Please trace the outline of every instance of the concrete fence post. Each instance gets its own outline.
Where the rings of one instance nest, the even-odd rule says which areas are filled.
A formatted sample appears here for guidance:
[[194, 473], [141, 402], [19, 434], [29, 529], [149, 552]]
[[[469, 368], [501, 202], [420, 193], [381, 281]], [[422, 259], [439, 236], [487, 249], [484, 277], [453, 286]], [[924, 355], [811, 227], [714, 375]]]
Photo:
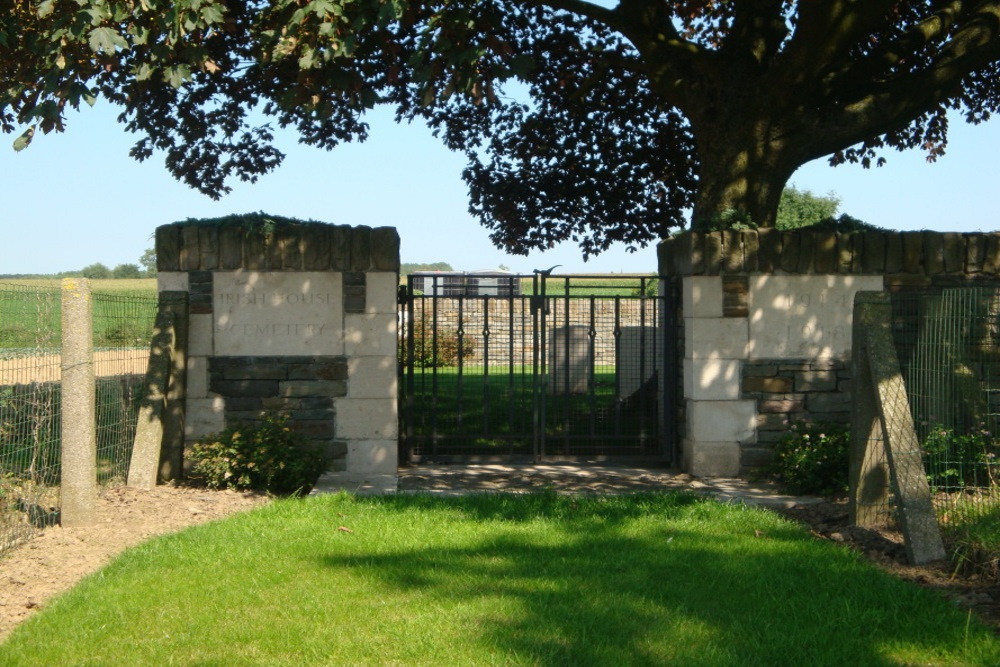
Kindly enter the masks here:
[[150, 354], [139, 412], [126, 485], [134, 488], [149, 489], [155, 487], [160, 466], [161, 452], [164, 436], [164, 419], [173, 348], [175, 344], [174, 314], [162, 309], [162, 303], [156, 319], [150, 349]]
[[61, 395], [62, 422], [61, 429], [61, 523], [64, 527], [87, 526], [96, 522], [96, 442], [95, 375], [93, 359], [92, 306], [89, 282], [85, 279], [66, 278], [62, 282], [62, 320]]

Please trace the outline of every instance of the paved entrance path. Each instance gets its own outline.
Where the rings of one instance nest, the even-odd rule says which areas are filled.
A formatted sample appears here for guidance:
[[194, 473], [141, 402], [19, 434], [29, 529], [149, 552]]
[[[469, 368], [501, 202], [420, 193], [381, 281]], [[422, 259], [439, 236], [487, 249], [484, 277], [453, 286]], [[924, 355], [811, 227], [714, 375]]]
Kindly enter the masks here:
[[821, 499], [783, 495], [773, 485], [730, 478], [697, 478], [671, 469], [627, 467], [602, 464], [542, 464], [530, 465], [470, 464], [466, 465], [433, 465], [401, 467], [396, 475], [379, 475], [363, 476], [347, 473], [329, 473], [320, 478], [313, 493], [328, 493], [343, 490], [361, 495], [403, 492], [427, 492], [441, 494], [455, 494], [473, 492], [526, 492], [550, 489], [563, 493], [600, 494], [617, 494], [647, 491], [688, 490], [728, 501], [773, 507], [788, 507], [816, 502]]

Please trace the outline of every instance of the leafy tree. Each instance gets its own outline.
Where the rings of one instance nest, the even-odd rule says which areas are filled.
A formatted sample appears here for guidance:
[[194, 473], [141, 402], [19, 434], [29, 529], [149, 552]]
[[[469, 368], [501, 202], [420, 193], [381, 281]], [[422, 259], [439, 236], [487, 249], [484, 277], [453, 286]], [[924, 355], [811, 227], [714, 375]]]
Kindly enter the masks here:
[[400, 271], [402, 275], [408, 275], [415, 272], [426, 271], [450, 271], [454, 270], [450, 264], [446, 262], [437, 262], [435, 263], [401, 263]]
[[139, 259], [139, 263], [143, 269], [144, 277], [155, 277], [157, 274], [157, 260], [155, 248], [147, 248]]
[[111, 278], [111, 270], [105, 265], [101, 263], [96, 263], [83, 268], [81, 271], [82, 277], [90, 279], [106, 279]]
[[818, 196], [807, 190], [801, 191], [793, 186], [788, 186], [782, 193], [777, 212], [776, 225], [779, 229], [794, 229], [814, 225], [830, 218], [834, 218], [839, 208], [840, 200], [832, 193], [826, 196]]
[[140, 137], [130, 154], [143, 161], [161, 150], [173, 175], [214, 198], [224, 194], [232, 177], [252, 181], [281, 162], [268, 121], [296, 128], [305, 144], [326, 148], [367, 136], [362, 114], [380, 102], [395, 106], [399, 120], [424, 119], [449, 148], [467, 153], [471, 209], [490, 230], [494, 244], [520, 254], [572, 238], [587, 255], [613, 243], [644, 244], [685, 223], [683, 211], [692, 208], [692, 225], [702, 228], [748, 221], [773, 226], [783, 186], [799, 165], [825, 155], [834, 163], [879, 164], [883, 149], [923, 148], [932, 160], [946, 150], [948, 110], [957, 110], [972, 124], [988, 118], [1000, 106], [1000, 0], [465, 0], [104, 0], [97, 2], [15, 0], [0, 22], [0, 125], [22, 149], [36, 133], [63, 130], [67, 110], [103, 97], [122, 107], [121, 122]]
[[140, 268], [137, 264], [127, 263], [125, 264], [121, 264], [115, 267], [112, 272], [112, 277], [118, 279], [123, 279], [142, 278], [142, 272]]

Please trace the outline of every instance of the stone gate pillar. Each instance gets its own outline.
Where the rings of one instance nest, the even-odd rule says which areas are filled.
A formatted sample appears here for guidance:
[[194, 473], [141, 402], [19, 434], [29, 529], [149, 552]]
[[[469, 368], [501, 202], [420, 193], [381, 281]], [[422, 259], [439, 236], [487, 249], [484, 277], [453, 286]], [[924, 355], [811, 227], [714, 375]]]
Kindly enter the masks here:
[[663, 241], [658, 248], [660, 274], [681, 297], [677, 314], [680, 364], [683, 369], [683, 395], [675, 409], [681, 423], [682, 467], [698, 476], [736, 476], [768, 462], [774, 444], [798, 421], [846, 423], [850, 420], [851, 392], [850, 364], [854, 296], [858, 291], [905, 290], [1000, 282], [1000, 233], [899, 232], [873, 229], [847, 233], [807, 228], [788, 231], [769, 229], [741, 231], [687, 232]]
[[295, 430], [330, 453], [334, 470], [362, 474], [395, 474], [397, 466], [397, 425], [396, 298], [399, 269], [399, 236], [394, 228], [353, 227], [278, 219], [261, 214], [169, 224], [155, 230], [159, 291], [188, 292], [189, 324], [186, 358], [184, 440], [186, 445], [233, 424], [255, 421], [264, 411], [289, 415]]

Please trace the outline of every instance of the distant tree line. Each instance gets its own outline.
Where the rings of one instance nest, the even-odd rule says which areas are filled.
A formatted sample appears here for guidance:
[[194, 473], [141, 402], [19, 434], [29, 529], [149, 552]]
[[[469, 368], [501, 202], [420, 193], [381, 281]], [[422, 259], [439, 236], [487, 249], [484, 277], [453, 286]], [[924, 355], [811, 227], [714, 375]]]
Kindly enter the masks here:
[[448, 262], [422, 263], [409, 263], [403, 262], [400, 267], [401, 275], [408, 275], [415, 272], [432, 271], [454, 271], [453, 267]]
[[62, 272], [54, 274], [0, 274], [0, 278], [57, 278], [80, 277], [91, 279], [129, 279], [152, 278], [157, 276], [155, 249], [149, 248], [143, 254], [136, 263], [124, 263], [111, 268], [102, 263], [94, 263], [79, 270]]

